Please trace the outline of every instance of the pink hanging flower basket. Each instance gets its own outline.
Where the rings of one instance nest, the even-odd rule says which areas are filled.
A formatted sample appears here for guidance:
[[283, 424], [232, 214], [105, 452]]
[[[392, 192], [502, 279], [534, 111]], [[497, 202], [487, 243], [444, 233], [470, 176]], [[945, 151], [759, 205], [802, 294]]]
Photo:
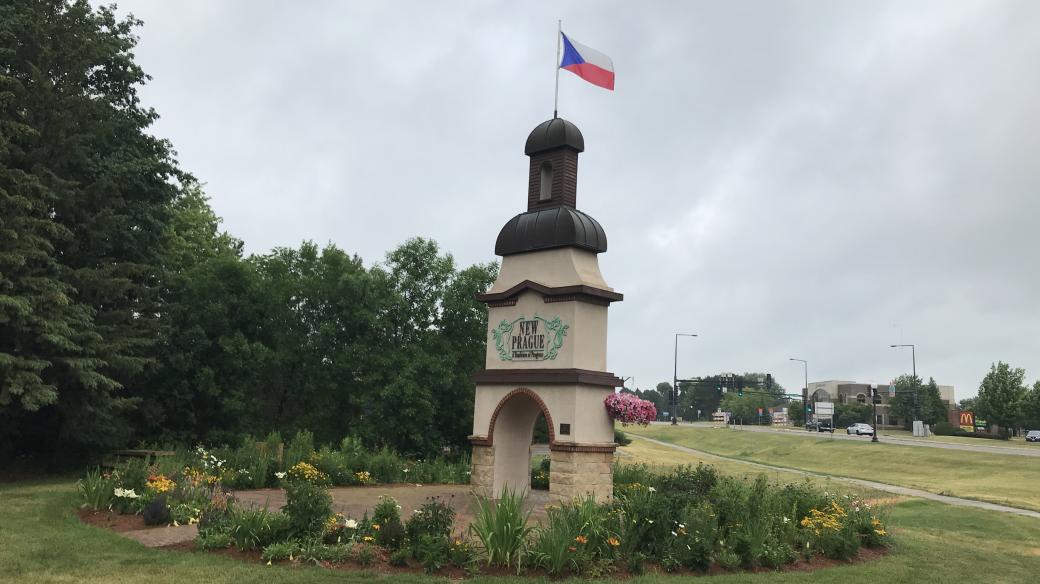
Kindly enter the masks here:
[[624, 425], [635, 424], [646, 426], [657, 418], [657, 410], [653, 403], [639, 398], [634, 395], [626, 393], [616, 393], [610, 395], [605, 399], [604, 403], [608, 413], [613, 420], [618, 421]]

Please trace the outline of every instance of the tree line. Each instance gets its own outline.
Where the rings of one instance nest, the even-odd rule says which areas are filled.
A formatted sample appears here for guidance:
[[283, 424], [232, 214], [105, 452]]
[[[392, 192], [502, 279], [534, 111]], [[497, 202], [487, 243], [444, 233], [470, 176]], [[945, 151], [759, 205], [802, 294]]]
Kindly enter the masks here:
[[0, 462], [28, 456], [68, 459], [143, 442], [234, 442], [243, 435], [310, 428], [321, 443], [353, 435], [372, 445], [389, 445], [404, 453], [428, 453], [465, 443], [472, 406], [470, 374], [483, 366], [486, 309], [473, 298], [496, 278], [497, 263], [460, 267], [430, 240], [410, 239], [372, 267], [334, 245], [304, 244], [255, 255], [244, 255], [242, 242], [222, 231], [198, 181], [178, 164], [172, 144], [147, 133], [158, 113], [142, 105], [137, 92], [149, 78], [134, 60], [136, 20], [84, 1], [35, 0], [0, 5]]

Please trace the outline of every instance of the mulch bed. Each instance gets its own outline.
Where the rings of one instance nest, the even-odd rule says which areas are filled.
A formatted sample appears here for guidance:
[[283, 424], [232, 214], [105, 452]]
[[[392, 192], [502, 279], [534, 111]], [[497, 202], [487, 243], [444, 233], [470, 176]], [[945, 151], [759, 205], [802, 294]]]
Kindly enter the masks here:
[[121, 533], [146, 529], [161, 528], [166, 526], [149, 526], [145, 525], [142, 515], [126, 514], [121, 514], [111, 511], [95, 511], [91, 509], [78, 509], [77, 514], [82, 522], [98, 527]]

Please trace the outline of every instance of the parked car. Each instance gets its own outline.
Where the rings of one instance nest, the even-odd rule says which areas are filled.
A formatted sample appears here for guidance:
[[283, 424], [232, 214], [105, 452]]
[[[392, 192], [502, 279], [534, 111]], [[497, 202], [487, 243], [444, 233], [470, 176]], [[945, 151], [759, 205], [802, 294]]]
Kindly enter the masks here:
[[874, 428], [868, 424], [864, 423], [855, 423], [847, 428], [847, 434], [852, 435], [852, 434], [859, 435], [869, 435], [873, 436], [874, 432]]
[[828, 419], [824, 419], [817, 422], [816, 428], [818, 432], [829, 432], [833, 434], [834, 430], [832, 420]]
[[816, 431], [817, 429], [817, 422], [815, 421], [808, 421], [805, 425], [805, 429], [808, 431]]
[[1040, 430], [1029, 431], [1026, 435], [1025, 440], [1028, 442], [1040, 442]]

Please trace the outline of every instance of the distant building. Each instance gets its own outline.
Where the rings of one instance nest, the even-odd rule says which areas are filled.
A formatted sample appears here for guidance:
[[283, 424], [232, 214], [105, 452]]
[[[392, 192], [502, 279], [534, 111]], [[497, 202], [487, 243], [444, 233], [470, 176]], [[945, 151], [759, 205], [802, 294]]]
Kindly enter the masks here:
[[[826, 380], [828, 381], [810, 382], [808, 386], [809, 399], [812, 403], [821, 402], [830, 402], [835, 404], [862, 403], [869, 403], [870, 384], [844, 380]], [[878, 384], [878, 392], [881, 397], [881, 402], [877, 406], [877, 419], [876, 424], [882, 427], [899, 427], [903, 425], [904, 420], [890, 417], [888, 411], [888, 402], [890, 398], [889, 384]], [[937, 385], [940, 395], [949, 410], [957, 407], [954, 397], [954, 387], [950, 385]]]

